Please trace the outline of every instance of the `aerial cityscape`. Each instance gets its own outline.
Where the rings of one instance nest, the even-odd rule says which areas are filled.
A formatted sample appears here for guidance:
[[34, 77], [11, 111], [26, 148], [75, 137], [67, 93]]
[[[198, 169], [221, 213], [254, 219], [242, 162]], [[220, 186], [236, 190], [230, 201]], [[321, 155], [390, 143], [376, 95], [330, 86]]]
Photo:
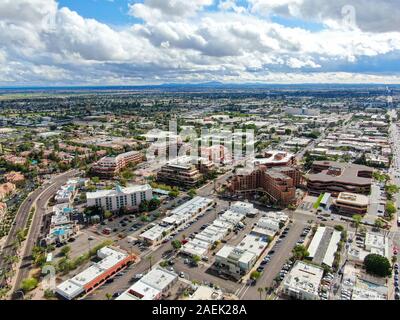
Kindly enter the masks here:
[[400, 242], [400, 29], [398, 21], [381, 21], [384, 10], [400, 12], [400, 5], [388, 0], [377, 10], [373, 1], [340, 1], [335, 5], [323, 0], [277, 1], [185, 1], [181, 0], [105, 1], [4, 0], [0, 4], [0, 300], [71, 300], [221, 301], [270, 300], [400, 300], [399, 274]]

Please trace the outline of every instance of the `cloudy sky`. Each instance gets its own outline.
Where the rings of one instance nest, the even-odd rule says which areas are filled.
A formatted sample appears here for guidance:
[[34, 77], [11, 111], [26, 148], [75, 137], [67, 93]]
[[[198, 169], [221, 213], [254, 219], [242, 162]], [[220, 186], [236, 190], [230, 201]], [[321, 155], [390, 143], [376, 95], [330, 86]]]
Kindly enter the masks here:
[[229, 83], [254, 82], [277, 83], [319, 83], [323, 82], [346, 83], [400, 83], [400, 0], [162, 0], [0, 0], [0, 86], [71, 85], [123, 85], [220, 81]]

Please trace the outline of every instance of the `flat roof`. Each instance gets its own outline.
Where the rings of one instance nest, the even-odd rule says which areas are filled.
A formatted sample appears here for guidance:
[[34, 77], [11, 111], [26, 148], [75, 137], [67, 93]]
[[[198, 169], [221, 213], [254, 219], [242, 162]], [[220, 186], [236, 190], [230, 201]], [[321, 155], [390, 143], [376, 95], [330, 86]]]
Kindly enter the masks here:
[[102, 260], [92, 265], [77, 275], [70, 279], [65, 281], [56, 287], [57, 292], [67, 298], [72, 299], [78, 295], [86, 289], [83, 287], [128, 257], [128, 255], [116, 250], [109, 247], [104, 247], [97, 252], [98, 257], [103, 259]]
[[155, 225], [150, 229], [140, 234], [140, 237], [153, 241], [158, 239], [158, 238], [162, 237], [163, 233], [163, 232], [167, 232], [172, 229], [170, 228], [172, 227], [164, 227], [160, 225]]
[[293, 267], [284, 280], [284, 285], [294, 290], [306, 292], [318, 296], [319, 287], [323, 276], [324, 270], [317, 266], [308, 264], [302, 261], [297, 261]]
[[152, 190], [152, 188], [149, 184], [146, 184], [142, 185], [137, 185], [131, 186], [124, 188], [119, 187], [111, 190], [101, 190], [94, 192], [90, 192], [86, 193], [87, 199], [95, 199], [105, 197], [110, 197], [119, 195], [124, 194], [128, 195], [137, 192], [144, 192], [150, 190]]
[[199, 212], [197, 211], [207, 206], [211, 204], [213, 200], [208, 198], [197, 196], [192, 199], [188, 201], [171, 211], [171, 215], [192, 215]]
[[[319, 173], [313, 173], [306, 175], [309, 180], [326, 182], [331, 181], [337, 181], [345, 183], [356, 184], [360, 185], [371, 184], [372, 180], [371, 178], [358, 177], [358, 172], [363, 171], [373, 172], [373, 168], [361, 165], [345, 163], [330, 161], [314, 161], [312, 165], [323, 166], [329, 168], [324, 170]], [[332, 175], [328, 174], [329, 169], [333, 168], [340, 169], [340, 175]]]
[[254, 165], [270, 164], [274, 164], [285, 163], [291, 160], [294, 156], [294, 154], [284, 151], [275, 150], [272, 150], [265, 152], [266, 157], [262, 158], [257, 158], [253, 160]]
[[334, 230], [329, 243], [322, 262], [326, 265], [332, 267], [335, 258], [335, 254], [337, 250], [337, 246], [341, 239], [341, 232]]
[[160, 267], [156, 267], [144, 276], [116, 299], [117, 300], [153, 300], [159, 297], [166, 288], [173, 282], [178, 279], [178, 275], [175, 273]]
[[364, 195], [360, 194], [345, 192], [340, 192], [337, 199], [340, 203], [351, 205], [358, 205], [367, 206], [369, 203], [369, 197]]
[[316, 232], [307, 250], [309, 253], [309, 258], [313, 258], [315, 255], [317, 251], [324, 234], [326, 227], [318, 227]]

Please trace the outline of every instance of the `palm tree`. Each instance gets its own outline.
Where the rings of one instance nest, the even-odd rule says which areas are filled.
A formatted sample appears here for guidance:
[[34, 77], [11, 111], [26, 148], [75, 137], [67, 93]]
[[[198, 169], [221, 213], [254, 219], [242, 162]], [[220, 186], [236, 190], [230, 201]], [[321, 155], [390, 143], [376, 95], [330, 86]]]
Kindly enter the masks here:
[[147, 256], [146, 258], [149, 262], [150, 266], [150, 270], [152, 270], [152, 264], [153, 256], [151, 255]]
[[357, 214], [355, 215], [352, 216], [352, 217], [354, 221], [354, 223], [356, 227], [356, 232], [355, 232], [357, 235], [358, 228], [361, 222], [362, 218], [362, 216]]
[[265, 287], [264, 290], [267, 298], [268, 292], [269, 294], [270, 288], [269, 287]]
[[256, 290], [259, 292], [260, 296], [260, 300], [262, 300], [262, 294], [264, 291], [264, 289], [260, 287]]

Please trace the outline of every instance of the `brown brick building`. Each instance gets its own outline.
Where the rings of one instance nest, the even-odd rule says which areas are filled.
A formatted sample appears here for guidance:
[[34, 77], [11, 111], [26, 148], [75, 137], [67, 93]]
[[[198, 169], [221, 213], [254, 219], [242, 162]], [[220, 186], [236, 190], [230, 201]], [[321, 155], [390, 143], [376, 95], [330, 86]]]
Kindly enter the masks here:
[[369, 194], [371, 187], [373, 170], [375, 169], [362, 165], [352, 164], [330, 161], [316, 161], [312, 164], [311, 173], [307, 175], [307, 188], [309, 193], [313, 195], [318, 195], [322, 193], [328, 192], [332, 194], [332, 196], [337, 197], [340, 192], [346, 192], [364, 194]]
[[250, 174], [236, 174], [230, 182], [228, 186], [228, 190], [233, 193], [240, 194], [254, 194], [259, 192], [263, 193], [267, 196], [274, 202], [280, 204], [287, 205], [296, 201], [296, 187], [300, 186], [301, 182], [301, 172], [294, 167], [287, 166], [268, 168], [265, 166], [258, 166]]

